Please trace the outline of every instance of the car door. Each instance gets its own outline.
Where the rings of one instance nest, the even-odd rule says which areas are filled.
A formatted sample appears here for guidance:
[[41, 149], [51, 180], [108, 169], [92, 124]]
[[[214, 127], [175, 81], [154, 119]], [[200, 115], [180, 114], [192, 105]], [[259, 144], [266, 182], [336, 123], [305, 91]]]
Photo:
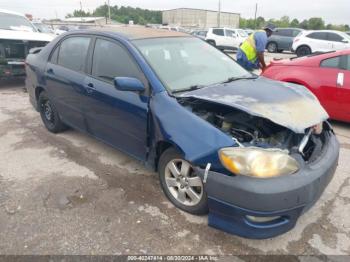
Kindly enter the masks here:
[[287, 29], [279, 29], [276, 35], [277, 36], [278, 34], [278, 41], [277, 43], [278, 49], [282, 49], [284, 50], [288, 49], [289, 43], [289, 38], [290, 38], [289, 34], [289, 30]]
[[337, 84], [338, 88], [340, 105], [341, 109], [344, 113], [345, 117], [349, 122], [350, 120], [350, 55], [345, 55], [343, 56], [342, 57], [341, 66], [341, 70], [338, 74], [337, 80]]
[[239, 40], [238, 34], [236, 30], [225, 29], [225, 46], [238, 48], [240, 43], [239, 44], [240, 38]]
[[61, 41], [59, 45], [56, 46], [47, 64], [45, 74], [46, 86], [46, 90], [54, 103], [63, 121], [75, 128], [82, 130], [86, 129], [84, 118], [79, 106], [86, 92], [84, 85], [84, 80], [86, 76], [86, 64], [89, 47], [91, 43], [91, 37], [87, 36], [69, 36]]
[[225, 34], [224, 29], [219, 28], [215, 28], [211, 30], [214, 35], [215, 41], [217, 46], [225, 46], [226, 44], [226, 38]]
[[115, 77], [132, 77], [140, 80], [147, 86], [147, 80], [143, 74], [127, 49], [119, 43], [113, 40], [104, 38], [97, 38], [95, 42], [93, 54], [91, 56], [90, 74], [86, 79], [85, 84], [86, 88], [90, 89], [84, 102], [81, 106], [86, 116], [88, 129], [88, 132], [109, 144], [141, 160], [145, 160], [147, 151], [147, 134], [148, 112], [148, 104], [149, 98], [147, 92], [141, 94], [137, 92], [125, 91], [121, 91], [116, 89], [113, 81]]
[[313, 32], [307, 36], [309, 39], [309, 44], [312, 50], [312, 52], [324, 52], [331, 51], [332, 49], [332, 44], [328, 39], [328, 37], [327, 32]]
[[332, 118], [338, 119], [342, 112], [339, 101], [341, 93], [339, 91], [339, 74], [341, 74], [341, 56], [338, 56], [330, 58], [321, 61], [320, 66], [320, 70], [318, 73], [318, 80], [320, 84], [318, 91], [320, 95], [320, 100], [322, 104], [326, 110]]

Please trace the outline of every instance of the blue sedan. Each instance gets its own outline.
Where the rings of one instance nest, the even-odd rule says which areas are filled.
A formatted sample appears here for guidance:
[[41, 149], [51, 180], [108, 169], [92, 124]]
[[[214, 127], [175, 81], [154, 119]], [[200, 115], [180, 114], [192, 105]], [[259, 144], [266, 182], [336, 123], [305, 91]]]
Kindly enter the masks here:
[[169, 200], [177, 207], [189, 213], [200, 215], [208, 213], [209, 225], [222, 230], [248, 238], [267, 238], [281, 234], [293, 228], [301, 215], [316, 202], [333, 176], [338, 162], [339, 146], [331, 126], [327, 121], [328, 116], [315, 96], [302, 86], [274, 81], [248, 73], [230, 57], [201, 40], [183, 33], [132, 26], [118, 27], [69, 32], [58, 37], [44, 48], [32, 50], [26, 60], [26, 85], [32, 105], [39, 111], [45, 127], [52, 133], [62, 132], [69, 127], [88, 134], [140, 160], [147, 166], [158, 171], [162, 189]]

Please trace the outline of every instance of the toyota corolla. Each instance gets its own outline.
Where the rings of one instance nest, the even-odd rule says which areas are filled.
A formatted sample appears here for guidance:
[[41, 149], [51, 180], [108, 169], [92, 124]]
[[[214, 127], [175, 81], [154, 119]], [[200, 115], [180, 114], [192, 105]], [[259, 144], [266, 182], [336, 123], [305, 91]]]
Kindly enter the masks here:
[[162, 189], [169, 200], [177, 207], [189, 213], [200, 215], [208, 213], [209, 225], [247, 238], [267, 238], [281, 234], [293, 228], [300, 216], [317, 201], [334, 174], [338, 162], [339, 146], [331, 126], [327, 121], [328, 115], [314, 95], [302, 86], [274, 81], [251, 74], [239, 66], [233, 59], [201, 40], [183, 33], [136, 27], [107, 28], [70, 32], [60, 36], [41, 50], [34, 52], [27, 57], [26, 65], [27, 75], [26, 84], [32, 104], [40, 112], [43, 123], [50, 132], [57, 133], [70, 127], [88, 134], [140, 160], [147, 166], [158, 171]]

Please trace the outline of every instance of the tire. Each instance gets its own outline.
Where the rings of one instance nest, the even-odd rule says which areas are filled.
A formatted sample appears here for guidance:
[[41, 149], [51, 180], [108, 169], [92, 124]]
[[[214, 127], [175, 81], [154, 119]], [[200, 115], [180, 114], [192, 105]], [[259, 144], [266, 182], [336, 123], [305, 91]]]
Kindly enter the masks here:
[[267, 45], [267, 49], [269, 53], [275, 53], [279, 50], [278, 49], [277, 43], [273, 42], [269, 42]]
[[178, 208], [186, 212], [197, 215], [203, 215], [208, 213], [207, 197], [201, 178], [195, 175], [191, 166], [175, 149], [169, 147], [161, 156], [159, 161], [158, 170], [160, 182], [163, 191], [169, 200]]
[[299, 57], [310, 55], [312, 52], [310, 48], [311, 47], [305, 46], [302, 46], [298, 47], [296, 51], [296, 55]]
[[63, 131], [68, 128], [67, 127], [61, 120], [57, 111], [55, 107], [50, 100], [46, 92], [42, 91], [39, 96], [38, 102], [40, 114], [43, 122], [48, 131], [49, 131], [53, 133], [58, 133]]

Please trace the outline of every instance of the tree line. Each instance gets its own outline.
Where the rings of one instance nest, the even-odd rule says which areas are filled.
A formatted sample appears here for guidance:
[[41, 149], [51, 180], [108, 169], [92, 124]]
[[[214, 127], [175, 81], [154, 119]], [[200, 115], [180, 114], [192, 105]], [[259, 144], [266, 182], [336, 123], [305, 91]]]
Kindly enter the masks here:
[[[267, 23], [272, 23], [279, 27], [291, 27], [300, 28], [308, 30], [317, 30], [326, 29], [344, 31], [350, 31], [350, 27], [346, 24], [340, 25], [326, 24], [322, 18], [318, 17], [314, 17], [300, 21], [297, 19], [292, 19], [288, 16], [284, 16], [279, 19], [271, 19], [265, 20], [265, 18], [260, 16], [256, 20], [251, 18], [250, 19], [240, 18], [240, 28], [260, 29]], [[115, 5], [110, 7], [111, 19], [121, 23], [128, 23], [131, 19], [136, 24], [146, 25], [147, 24], [162, 24], [162, 11], [149, 10], [147, 9], [119, 6]], [[95, 9], [93, 12], [88, 12], [81, 10], [74, 10], [73, 14], [68, 14], [67, 17], [86, 17], [91, 16], [108, 17], [108, 6], [105, 4]]]
[[290, 19], [289, 16], [284, 16], [279, 19], [273, 19], [265, 20], [265, 18], [260, 16], [256, 19], [248, 19], [240, 18], [240, 28], [246, 28], [257, 29], [262, 28], [265, 24], [269, 23], [273, 23], [277, 27], [288, 27], [301, 28], [307, 30], [320, 30], [324, 29], [333, 30], [346, 31], [350, 31], [350, 27], [346, 24], [338, 25], [330, 24], [326, 24], [322, 18], [318, 17], [314, 17], [300, 21], [297, 19]]
[[[157, 11], [139, 8], [134, 8], [129, 6], [125, 7], [123, 6], [119, 7], [116, 5], [110, 7], [111, 19], [121, 23], [127, 24], [131, 19], [136, 24], [144, 25], [147, 24], [162, 24], [162, 11]], [[88, 12], [81, 10], [74, 10], [73, 14], [69, 14], [65, 17], [86, 17], [90, 16], [99, 17], [108, 17], [108, 7], [106, 4], [97, 8], [92, 12]]]

